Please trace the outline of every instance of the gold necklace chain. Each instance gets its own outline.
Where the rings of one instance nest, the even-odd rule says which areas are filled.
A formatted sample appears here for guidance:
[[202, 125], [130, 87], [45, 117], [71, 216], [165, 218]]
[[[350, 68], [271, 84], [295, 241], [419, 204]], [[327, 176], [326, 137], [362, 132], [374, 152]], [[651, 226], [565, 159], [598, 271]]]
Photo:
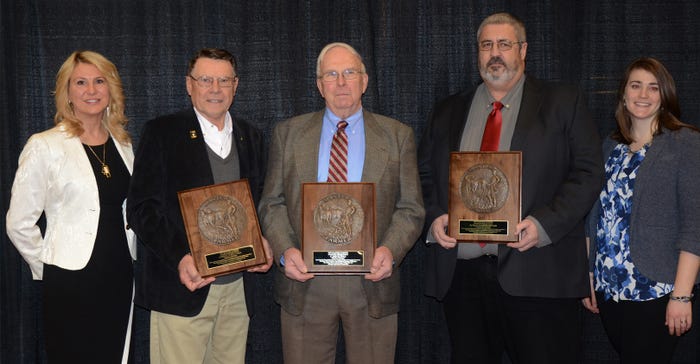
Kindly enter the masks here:
[[102, 159], [100, 159], [91, 146], [86, 144], [87, 145], [89, 149], [95, 157], [101, 164], [101, 173], [107, 178], [111, 178], [111, 172], [108, 165], [106, 163], [106, 142], [104, 145], [103, 143], [103, 148]]

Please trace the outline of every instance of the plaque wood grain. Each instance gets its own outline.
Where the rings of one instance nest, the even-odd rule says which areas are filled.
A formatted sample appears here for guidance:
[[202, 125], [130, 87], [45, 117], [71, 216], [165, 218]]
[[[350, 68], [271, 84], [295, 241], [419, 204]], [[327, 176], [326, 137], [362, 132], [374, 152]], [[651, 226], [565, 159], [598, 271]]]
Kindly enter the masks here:
[[262, 240], [262, 235], [247, 178], [235, 181], [212, 185], [178, 192], [178, 198], [192, 256], [198, 271], [202, 277], [217, 276], [240, 271], [266, 263]]
[[516, 226], [521, 218], [521, 201], [522, 155], [520, 151], [508, 152], [451, 152], [450, 159], [448, 226], [448, 235], [462, 242], [484, 242], [505, 243], [519, 240], [519, 236], [516, 232]]
[[302, 255], [309, 272], [318, 275], [344, 275], [353, 274], [357, 275], [369, 273], [376, 245], [375, 210], [375, 192], [374, 183], [304, 183], [302, 187]]

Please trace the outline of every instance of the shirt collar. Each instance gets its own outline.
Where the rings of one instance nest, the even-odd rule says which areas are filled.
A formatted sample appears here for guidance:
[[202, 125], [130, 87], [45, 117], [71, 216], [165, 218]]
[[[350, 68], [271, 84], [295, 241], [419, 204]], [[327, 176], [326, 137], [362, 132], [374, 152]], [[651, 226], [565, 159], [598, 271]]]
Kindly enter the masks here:
[[224, 127], [221, 131], [203, 115], [195, 108], [193, 108], [194, 110], [201, 128], [204, 134], [216, 132], [216, 133], [229, 134], [232, 132], [232, 118], [229, 112], [227, 111], [225, 116]]
[[362, 119], [363, 111], [362, 107], [355, 113], [351, 115], [346, 119], [342, 119], [335, 115], [330, 109], [326, 108], [324, 116], [324, 122], [331, 126], [334, 132], [337, 128], [337, 123], [342, 120], [345, 120], [348, 124], [347, 129], [352, 130]]
[[[521, 78], [516, 83], [500, 101], [506, 109], [510, 109], [511, 105], [518, 96], [518, 95], [522, 95], [521, 91], [523, 87], [526, 76], [524, 73]], [[492, 104], [496, 101], [490, 94], [486, 88], [485, 90], [487, 95], [488, 105], [485, 107], [490, 110]]]

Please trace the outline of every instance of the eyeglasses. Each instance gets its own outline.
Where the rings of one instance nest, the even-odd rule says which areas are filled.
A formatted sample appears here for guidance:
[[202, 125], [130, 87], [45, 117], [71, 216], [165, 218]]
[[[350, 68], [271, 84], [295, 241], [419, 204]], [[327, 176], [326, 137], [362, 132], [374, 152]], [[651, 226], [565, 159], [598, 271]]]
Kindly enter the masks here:
[[[513, 45], [518, 44], [522, 44], [526, 42], [517, 41], [501, 40], [496, 41], [497, 48], [501, 51], [507, 51], [512, 49]], [[494, 42], [489, 40], [484, 40], [486, 41], [481, 41], [478, 45], [480, 51], [489, 51], [494, 47]]]
[[336, 71], [330, 71], [323, 74], [319, 77], [325, 82], [329, 82], [336, 81], [341, 74], [345, 80], [353, 80], [357, 78], [361, 74], [365, 72], [353, 69], [345, 69], [340, 73]]
[[[203, 88], [210, 88], [213, 86], [215, 78], [208, 76], [193, 77], [191, 74], [189, 77], [196, 81], [197, 85]], [[226, 88], [234, 87], [233, 85], [237, 79], [237, 75], [233, 77], [226, 77], [216, 78], [218, 83], [219, 87]]]

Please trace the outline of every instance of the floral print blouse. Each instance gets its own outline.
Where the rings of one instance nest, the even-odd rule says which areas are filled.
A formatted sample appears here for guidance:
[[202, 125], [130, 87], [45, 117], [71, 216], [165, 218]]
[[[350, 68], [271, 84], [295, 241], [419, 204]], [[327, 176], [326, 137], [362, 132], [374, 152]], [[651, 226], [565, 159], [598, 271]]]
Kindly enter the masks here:
[[600, 195], [601, 209], [596, 233], [595, 286], [595, 290], [604, 293], [605, 299], [639, 301], [645, 301], [654, 299], [664, 296], [672, 291], [673, 285], [654, 281], [642, 275], [635, 266], [630, 256], [629, 225], [633, 199], [634, 183], [638, 169], [644, 159], [649, 146], [645, 146], [636, 152], [632, 152], [627, 144], [618, 144], [611, 153], [605, 165], [605, 178], [606, 183]]

